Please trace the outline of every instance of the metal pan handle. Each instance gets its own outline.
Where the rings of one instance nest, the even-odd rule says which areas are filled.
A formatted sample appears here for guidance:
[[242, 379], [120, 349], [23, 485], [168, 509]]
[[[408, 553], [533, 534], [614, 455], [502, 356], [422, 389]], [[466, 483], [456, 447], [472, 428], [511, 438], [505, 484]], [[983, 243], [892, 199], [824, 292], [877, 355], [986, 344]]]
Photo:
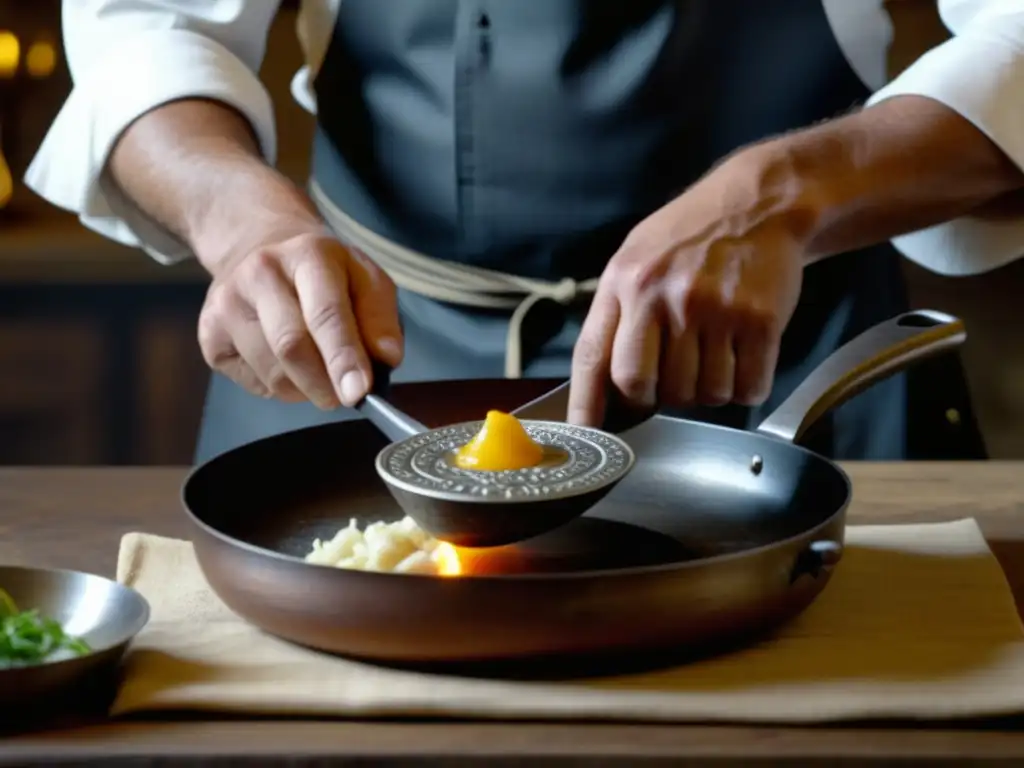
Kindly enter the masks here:
[[809, 427], [826, 413], [877, 382], [905, 369], [914, 363], [958, 347], [967, 339], [963, 322], [957, 318], [934, 310], [914, 310], [873, 327], [835, 351], [772, 413], [755, 430], [790, 442], [797, 442]]

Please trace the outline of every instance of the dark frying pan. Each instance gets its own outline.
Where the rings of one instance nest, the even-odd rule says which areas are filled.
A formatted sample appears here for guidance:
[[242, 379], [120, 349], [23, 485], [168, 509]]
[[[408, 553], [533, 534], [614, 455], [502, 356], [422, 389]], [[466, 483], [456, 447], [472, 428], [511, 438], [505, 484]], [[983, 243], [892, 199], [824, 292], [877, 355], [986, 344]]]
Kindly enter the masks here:
[[[776, 624], [802, 610], [821, 592], [841, 555], [851, 486], [846, 473], [832, 462], [793, 443], [815, 419], [865, 387], [921, 359], [961, 344], [966, 335], [961, 321], [937, 312], [918, 310], [876, 326], [834, 353], [754, 433], [659, 416], [623, 433], [639, 457], [631, 474], [586, 515], [548, 534], [518, 545], [465, 552], [465, 575], [453, 578], [360, 572], [306, 564], [302, 559], [315, 537], [330, 538], [353, 517], [365, 523], [400, 518], [401, 512], [374, 470], [374, 458], [387, 440], [365, 420], [342, 422], [267, 438], [226, 453], [195, 469], [182, 491], [199, 562], [213, 590], [240, 616], [274, 635], [314, 648], [368, 659], [396, 662], [475, 662], [716, 644]], [[528, 405], [529, 417], [551, 417], [545, 410], [564, 406], [556, 396]], [[452, 402], [486, 382], [449, 382]]]

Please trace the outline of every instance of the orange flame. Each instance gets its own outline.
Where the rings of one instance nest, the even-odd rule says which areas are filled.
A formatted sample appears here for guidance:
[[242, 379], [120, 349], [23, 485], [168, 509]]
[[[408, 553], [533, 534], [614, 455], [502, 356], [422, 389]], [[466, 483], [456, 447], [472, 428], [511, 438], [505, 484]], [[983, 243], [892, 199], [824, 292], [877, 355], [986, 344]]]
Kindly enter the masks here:
[[447, 542], [440, 542], [435, 551], [435, 556], [438, 568], [438, 575], [448, 577], [462, 575], [462, 564], [458, 552], [454, 546]]

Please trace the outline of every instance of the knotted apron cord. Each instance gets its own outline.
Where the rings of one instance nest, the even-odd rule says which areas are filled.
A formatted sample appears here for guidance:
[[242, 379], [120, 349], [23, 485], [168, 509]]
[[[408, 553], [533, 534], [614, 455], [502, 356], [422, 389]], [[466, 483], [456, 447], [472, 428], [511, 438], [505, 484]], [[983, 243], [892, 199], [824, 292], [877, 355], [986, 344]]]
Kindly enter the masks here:
[[506, 341], [505, 358], [505, 378], [521, 378], [523, 371], [522, 325], [529, 311], [541, 300], [548, 299], [568, 307], [579, 295], [593, 295], [598, 285], [598, 278], [576, 281], [568, 278], [555, 282], [512, 275], [478, 267], [439, 260], [408, 249], [373, 232], [352, 219], [331, 201], [316, 182], [310, 182], [311, 196], [326, 221], [340, 240], [366, 254], [401, 288], [437, 301], [490, 309], [512, 309]]

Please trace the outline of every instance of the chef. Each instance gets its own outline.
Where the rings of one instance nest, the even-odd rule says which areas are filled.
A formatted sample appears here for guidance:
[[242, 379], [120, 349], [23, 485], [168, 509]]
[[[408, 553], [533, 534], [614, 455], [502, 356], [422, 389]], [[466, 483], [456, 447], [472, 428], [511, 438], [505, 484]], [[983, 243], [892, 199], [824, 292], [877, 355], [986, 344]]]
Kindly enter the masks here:
[[[788, 395], [827, 355], [859, 332], [908, 308], [898, 253], [943, 274], [978, 273], [1004, 264], [1024, 252], [1024, 208], [1012, 204], [1024, 181], [1024, 9], [1021, 0], [946, 0], [938, 6], [953, 36], [885, 85], [889, 20], [880, 0], [306, 0], [298, 28], [307, 64], [293, 82], [294, 97], [317, 117], [312, 180], [302, 189], [274, 170], [276, 138], [271, 100], [257, 76], [277, 2], [263, 0], [64, 0], [64, 39], [75, 86], [26, 175], [29, 186], [97, 231], [168, 264], [195, 256], [213, 277], [198, 323], [199, 345], [214, 371], [196, 454], [199, 461], [265, 435], [343, 418], [371, 385], [371, 359], [394, 367], [393, 380], [571, 375], [570, 420], [596, 424], [611, 396], [737, 427], [750, 426]], [[983, 454], [957, 357], [949, 356], [875, 387], [837, 410], [810, 440], [814, 448], [841, 459], [976, 458]]]

